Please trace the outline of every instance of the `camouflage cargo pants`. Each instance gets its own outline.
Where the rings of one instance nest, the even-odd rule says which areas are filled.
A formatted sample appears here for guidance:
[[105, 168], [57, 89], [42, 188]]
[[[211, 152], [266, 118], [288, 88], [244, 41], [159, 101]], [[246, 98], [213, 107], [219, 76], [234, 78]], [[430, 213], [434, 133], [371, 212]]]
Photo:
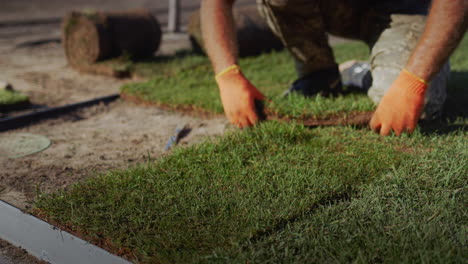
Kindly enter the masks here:
[[[282, 41], [296, 60], [296, 67], [299, 77], [324, 69], [332, 69], [337, 67], [333, 53], [328, 43], [328, 33], [343, 37], [362, 40], [368, 44], [371, 50], [370, 62], [373, 82], [368, 94], [375, 103], [379, 102], [406, 63], [410, 55], [423, 31], [426, 18], [424, 14], [428, 9], [428, 0], [426, 6], [421, 5], [421, 0], [416, 1], [408, 0], [257, 0], [259, 10], [272, 30]], [[448, 62], [430, 84], [426, 97], [424, 116], [428, 118], [434, 117], [440, 113], [446, 97], [446, 88], [450, 72]]]

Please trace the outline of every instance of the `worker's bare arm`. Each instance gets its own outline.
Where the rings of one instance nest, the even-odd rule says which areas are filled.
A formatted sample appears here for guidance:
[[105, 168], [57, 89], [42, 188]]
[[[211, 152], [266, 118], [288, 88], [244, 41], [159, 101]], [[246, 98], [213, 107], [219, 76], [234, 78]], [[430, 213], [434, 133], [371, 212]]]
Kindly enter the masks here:
[[460, 42], [467, 30], [468, 24], [468, 0], [433, 0], [432, 6], [428, 16], [426, 26], [423, 34], [407, 64], [406, 69], [423, 79], [429, 81], [435, 76]]
[[236, 35], [234, 19], [232, 13], [232, 8], [235, 0], [203, 0], [201, 3], [201, 23], [204, 41], [207, 53], [211, 60], [216, 73], [218, 73], [229, 66], [237, 63], [237, 59], [238, 51]]
[[423, 34], [406, 65], [406, 69], [401, 72], [399, 76], [382, 99], [373, 116], [370, 123], [371, 128], [382, 135], [389, 135], [393, 130], [397, 136], [405, 131], [410, 133], [414, 130], [421, 115], [424, 105], [424, 97], [428, 84], [439, 71], [452, 53], [466, 32], [468, 24], [468, 0], [433, 0], [432, 6], [429, 14]]
[[264, 96], [248, 81], [237, 66], [238, 52], [237, 38], [235, 24], [232, 10], [235, 0], [203, 0], [201, 7], [201, 18], [202, 32], [206, 50], [211, 60], [214, 70], [217, 75], [216, 80], [219, 87], [221, 100], [223, 104], [225, 114], [230, 122], [241, 128], [251, 126], [258, 122], [259, 118], [255, 108], [255, 100], [263, 100]]

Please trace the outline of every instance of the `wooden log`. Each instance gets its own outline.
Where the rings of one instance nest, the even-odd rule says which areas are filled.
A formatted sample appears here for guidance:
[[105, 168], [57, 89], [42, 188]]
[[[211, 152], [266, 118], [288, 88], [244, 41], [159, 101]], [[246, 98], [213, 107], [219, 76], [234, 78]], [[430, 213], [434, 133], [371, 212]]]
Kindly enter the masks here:
[[[259, 54], [273, 50], [279, 50], [284, 47], [280, 40], [275, 36], [257, 10], [256, 6], [246, 6], [248, 7], [235, 8], [233, 12], [236, 25], [236, 29], [239, 49], [239, 56], [243, 57], [259, 55]], [[198, 52], [204, 52], [205, 48], [204, 47], [201, 29], [200, 15], [200, 11], [195, 11], [189, 19], [188, 31], [193, 49]]]
[[81, 12], [73, 11], [66, 15], [63, 21], [62, 28], [62, 40], [66, 56], [70, 65], [74, 67], [78, 67], [90, 65], [103, 60], [119, 56], [123, 54], [136, 58], [151, 56], [156, 52], [160, 45], [162, 33], [159, 22], [147, 10], [131, 10], [119, 12]]

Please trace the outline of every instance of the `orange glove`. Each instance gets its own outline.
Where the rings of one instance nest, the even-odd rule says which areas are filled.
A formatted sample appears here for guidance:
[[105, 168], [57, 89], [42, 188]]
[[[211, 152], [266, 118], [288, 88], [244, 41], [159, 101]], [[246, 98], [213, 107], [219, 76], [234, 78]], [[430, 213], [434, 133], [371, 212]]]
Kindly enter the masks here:
[[225, 113], [230, 122], [241, 128], [251, 126], [257, 123], [259, 119], [255, 106], [255, 100], [264, 100], [264, 95], [257, 90], [244, 76], [237, 65], [232, 65], [216, 75], [216, 80], [220, 90], [220, 94]]
[[398, 137], [404, 130], [412, 134], [421, 115], [424, 105], [425, 92], [428, 86], [427, 82], [423, 80], [415, 75], [404, 69], [399, 76], [394, 82], [379, 104], [370, 122], [371, 129], [383, 136], [391, 134], [390, 133], [392, 129]]

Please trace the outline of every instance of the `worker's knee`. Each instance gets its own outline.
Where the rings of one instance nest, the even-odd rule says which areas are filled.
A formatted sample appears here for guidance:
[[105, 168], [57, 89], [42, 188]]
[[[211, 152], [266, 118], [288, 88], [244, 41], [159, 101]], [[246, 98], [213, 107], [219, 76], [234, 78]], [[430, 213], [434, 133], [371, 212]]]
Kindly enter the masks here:
[[[396, 78], [401, 70], [405, 65], [409, 57], [416, 46], [423, 32], [426, 20], [426, 17], [421, 15], [400, 15], [391, 15], [392, 21], [389, 28], [383, 31], [373, 48], [371, 52], [371, 63], [373, 83], [371, 88], [369, 89], [368, 94], [373, 101], [378, 103]], [[447, 63], [434, 78], [426, 93], [425, 106], [423, 114], [423, 118], [428, 119], [432, 118], [440, 114], [446, 98], [446, 89], [450, 73], [450, 65]]]
[[[447, 88], [451, 70], [449, 63], [446, 63], [439, 72], [433, 79], [429, 86], [425, 96], [425, 104], [422, 119], [432, 119], [437, 117], [441, 114], [447, 95]], [[395, 67], [397, 65], [382, 65], [377, 67], [373, 67], [372, 74], [372, 80], [373, 78], [372, 86], [368, 92], [369, 97], [376, 103], [379, 103], [382, 98], [383, 97], [399, 74], [403, 66]]]
[[369, 95], [374, 102], [379, 102], [406, 63], [417, 43], [423, 31], [425, 20], [425, 16], [397, 15], [392, 15], [392, 21], [389, 28], [386, 29], [381, 33], [371, 51], [371, 64], [373, 84], [369, 91]]

